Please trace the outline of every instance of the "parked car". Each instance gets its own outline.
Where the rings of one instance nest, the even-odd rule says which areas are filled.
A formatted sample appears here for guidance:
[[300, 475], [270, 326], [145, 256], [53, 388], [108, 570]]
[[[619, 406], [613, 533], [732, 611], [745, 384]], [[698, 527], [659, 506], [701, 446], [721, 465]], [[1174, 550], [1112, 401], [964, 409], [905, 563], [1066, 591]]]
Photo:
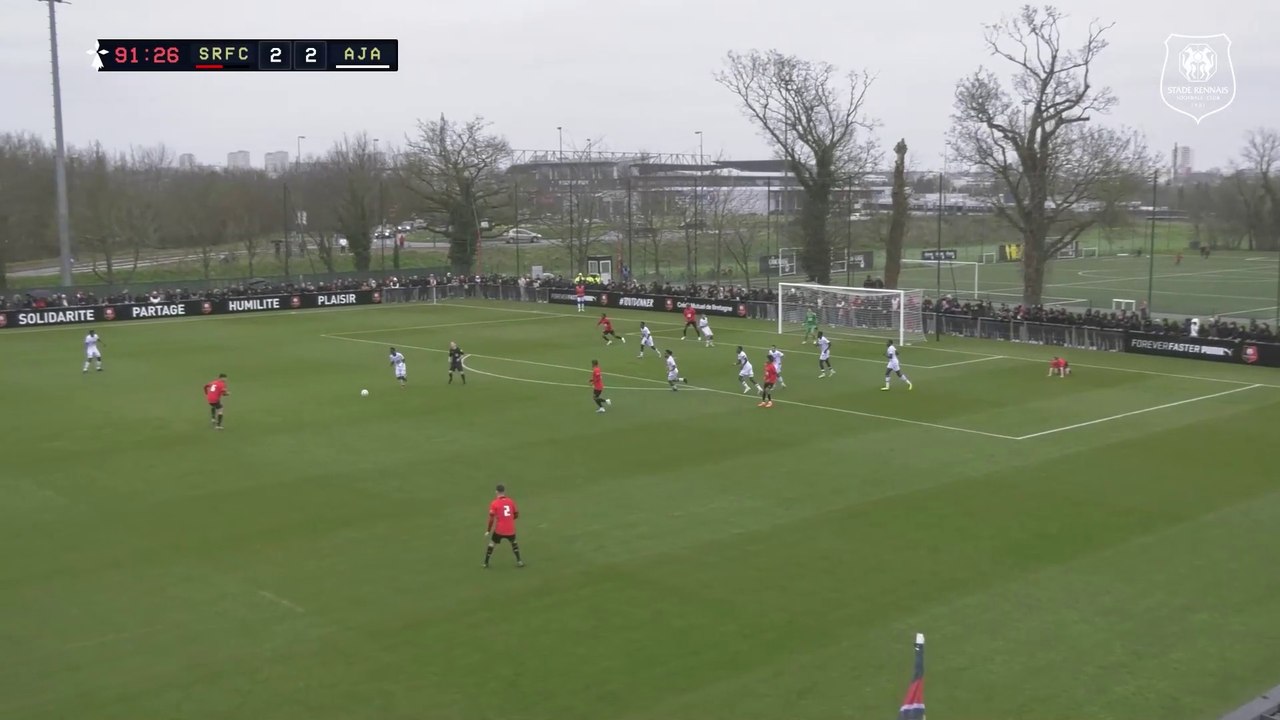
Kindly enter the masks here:
[[413, 224], [409, 222], [404, 222], [399, 224], [397, 228], [398, 232], [405, 233], [410, 233], [415, 229]]
[[498, 236], [508, 244], [535, 243], [542, 241], [542, 235], [522, 228], [513, 228]]

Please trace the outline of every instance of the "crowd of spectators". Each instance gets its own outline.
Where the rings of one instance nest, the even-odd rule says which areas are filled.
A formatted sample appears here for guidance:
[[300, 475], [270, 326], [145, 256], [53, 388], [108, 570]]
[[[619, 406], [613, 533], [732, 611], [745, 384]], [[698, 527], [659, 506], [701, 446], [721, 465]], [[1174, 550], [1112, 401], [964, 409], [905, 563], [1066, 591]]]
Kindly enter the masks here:
[[[572, 278], [516, 276], [496, 274], [465, 276], [446, 273], [297, 283], [260, 280], [212, 289], [155, 289], [142, 292], [119, 291], [99, 297], [91, 292], [80, 291], [70, 294], [36, 292], [0, 298], [0, 310], [136, 303], [161, 303], [188, 300], [217, 300], [268, 295], [367, 290], [403, 287], [459, 286], [465, 296], [490, 297], [487, 287], [517, 287], [525, 289], [572, 289], [579, 280]], [[1145, 307], [1117, 311], [1089, 309], [1079, 312], [1060, 307], [997, 304], [987, 300], [960, 300], [945, 296], [938, 301], [937, 312], [951, 316], [1078, 326], [1115, 330], [1127, 330], [1174, 336], [1278, 342], [1280, 337], [1269, 323], [1217, 318], [1152, 318]], [[717, 284], [682, 286], [659, 282], [643, 283], [631, 279], [589, 284], [590, 290], [685, 297], [694, 299], [754, 303], [762, 306], [778, 302], [775, 289]], [[936, 311], [933, 299], [926, 299], [921, 310], [927, 314]], [[882, 283], [868, 276], [864, 287], [882, 287]]]
[[[1279, 339], [1274, 328], [1268, 323], [1251, 320], [1247, 322], [1213, 317], [1203, 321], [1198, 318], [1153, 318], [1143, 306], [1133, 310], [1099, 310], [1090, 308], [1079, 312], [1060, 307], [996, 304], [988, 300], [966, 301], [942, 297], [936, 310], [945, 315], [998, 320], [1067, 325], [1121, 331], [1125, 330], [1178, 337], [1188, 337], [1275, 342]], [[926, 299], [922, 308], [925, 313], [933, 313], [935, 309], [933, 301]]]

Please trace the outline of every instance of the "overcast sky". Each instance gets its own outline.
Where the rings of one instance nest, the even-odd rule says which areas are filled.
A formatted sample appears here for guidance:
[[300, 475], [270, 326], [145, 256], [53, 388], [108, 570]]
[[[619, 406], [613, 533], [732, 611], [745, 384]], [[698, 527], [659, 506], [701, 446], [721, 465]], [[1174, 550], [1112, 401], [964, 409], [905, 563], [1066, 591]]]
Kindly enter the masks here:
[[[163, 142], [178, 153], [191, 152], [202, 162], [223, 165], [228, 151], [248, 149], [260, 168], [266, 151], [294, 151], [296, 135], [305, 135], [303, 154], [318, 152], [346, 132], [364, 131], [399, 145], [421, 117], [482, 115], [518, 149], [555, 149], [560, 125], [568, 148], [596, 139], [600, 148], [619, 151], [696, 152], [701, 129], [707, 154], [741, 159], [767, 157], [768, 150], [727, 92], [712, 80], [727, 50], [775, 49], [879, 74], [868, 103], [885, 147], [904, 136], [914, 168], [938, 167], [956, 79], [989, 60], [983, 47], [981, 25], [1018, 9], [1011, 0], [840, 2], [833, 0], [489, 0], [218, 0], [77, 0], [58, 8], [65, 126], [69, 144], [98, 140], [112, 149]], [[1194, 148], [1196, 169], [1224, 166], [1237, 155], [1247, 128], [1280, 125], [1280, 1], [1128, 0], [1072, 0], [1059, 5], [1070, 14], [1069, 44], [1075, 45], [1092, 17], [1116, 22], [1096, 76], [1115, 90], [1121, 104], [1104, 122], [1140, 128], [1167, 159], [1175, 142]], [[399, 73], [96, 73], [85, 53], [97, 38], [399, 38]], [[46, 5], [32, 0], [0, 0], [0, 131], [28, 131], [53, 138]], [[1164, 106], [1157, 89], [1168, 34], [1229, 35], [1238, 93], [1232, 106], [1198, 124]]]

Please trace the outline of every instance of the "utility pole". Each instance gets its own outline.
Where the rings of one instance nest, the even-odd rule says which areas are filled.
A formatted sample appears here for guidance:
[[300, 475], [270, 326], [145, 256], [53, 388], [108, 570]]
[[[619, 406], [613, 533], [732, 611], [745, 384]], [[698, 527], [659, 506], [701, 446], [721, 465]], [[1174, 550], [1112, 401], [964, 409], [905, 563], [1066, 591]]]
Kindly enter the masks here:
[[65, 3], [65, 0], [37, 0], [48, 3], [53, 100], [56, 151], [55, 166], [56, 215], [59, 243], [60, 267], [60, 281], [65, 288], [73, 283], [70, 243], [69, 208], [66, 174], [66, 158], [62, 112], [58, 47], [55, 4]]

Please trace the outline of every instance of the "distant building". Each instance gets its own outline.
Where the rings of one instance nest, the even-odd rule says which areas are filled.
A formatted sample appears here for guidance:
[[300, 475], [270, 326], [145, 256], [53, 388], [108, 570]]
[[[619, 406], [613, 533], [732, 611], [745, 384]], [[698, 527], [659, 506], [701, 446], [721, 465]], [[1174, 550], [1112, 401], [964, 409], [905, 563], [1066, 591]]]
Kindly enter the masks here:
[[285, 151], [277, 151], [265, 154], [264, 161], [265, 169], [269, 175], [280, 175], [287, 171], [290, 161], [289, 154]]
[[242, 150], [228, 153], [227, 158], [227, 169], [249, 169], [252, 167], [251, 162], [251, 156], [249, 152]]
[[190, 153], [185, 153], [178, 156], [178, 169], [185, 170], [194, 170], [197, 166], [195, 156]]
[[1194, 170], [1193, 161], [1193, 148], [1181, 146], [1175, 149], [1175, 155], [1173, 164], [1173, 168], [1175, 175], [1182, 177], [1191, 175]]

